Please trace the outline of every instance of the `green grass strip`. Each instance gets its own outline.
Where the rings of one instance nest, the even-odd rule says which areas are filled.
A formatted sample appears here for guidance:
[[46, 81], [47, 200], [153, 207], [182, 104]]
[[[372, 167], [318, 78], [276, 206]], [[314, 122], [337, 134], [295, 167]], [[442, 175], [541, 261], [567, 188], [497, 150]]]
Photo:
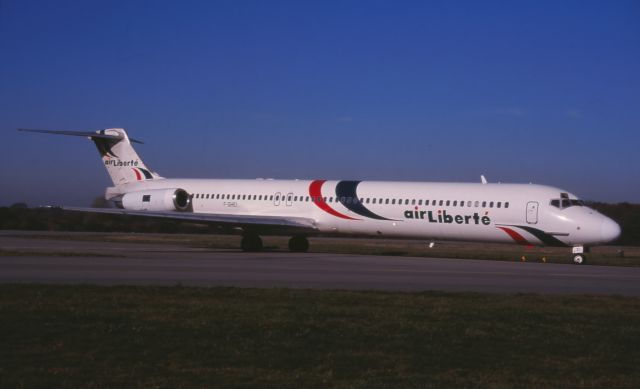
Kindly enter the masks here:
[[393, 387], [473, 387], [496, 388], [585, 387], [640, 388], [640, 298], [432, 293], [402, 293], [182, 287], [129, 287], [0, 285], [0, 387], [296, 387], [374, 388]]

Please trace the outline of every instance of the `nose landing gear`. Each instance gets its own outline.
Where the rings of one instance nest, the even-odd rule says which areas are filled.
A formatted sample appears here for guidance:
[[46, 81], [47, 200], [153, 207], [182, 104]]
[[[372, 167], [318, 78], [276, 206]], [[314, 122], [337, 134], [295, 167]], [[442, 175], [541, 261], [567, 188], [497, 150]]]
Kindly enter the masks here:
[[573, 257], [573, 263], [578, 265], [585, 264], [586, 260], [586, 256], [583, 254], [575, 254]]
[[585, 253], [588, 252], [588, 248], [586, 248], [582, 246], [576, 246], [572, 248], [573, 258], [573, 263], [577, 265], [582, 265], [586, 263], [586, 257]]

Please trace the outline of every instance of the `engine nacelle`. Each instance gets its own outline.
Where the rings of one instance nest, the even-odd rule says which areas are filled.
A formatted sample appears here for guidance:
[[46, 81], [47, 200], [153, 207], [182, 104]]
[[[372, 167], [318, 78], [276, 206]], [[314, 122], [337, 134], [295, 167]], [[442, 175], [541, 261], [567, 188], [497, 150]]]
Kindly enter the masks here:
[[184, 189], [158, 189], [154, 190], [148, 190], [126, 193], [122, 198], [121, 203], [123, 208], [128, 210], [145, 211], [179, 211], [183, 212], [189, 210], [191, 203], [191, 197]]

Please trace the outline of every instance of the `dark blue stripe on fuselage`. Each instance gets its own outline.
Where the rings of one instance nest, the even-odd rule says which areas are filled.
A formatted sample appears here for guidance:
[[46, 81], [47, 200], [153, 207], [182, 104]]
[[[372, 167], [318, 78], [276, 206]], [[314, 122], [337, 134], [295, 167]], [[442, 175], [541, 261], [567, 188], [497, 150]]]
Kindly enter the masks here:
[[541, 230], [532, 227], [519, 225], [513, 225], [513, 227], [517, 227], [522, 229], [530, 233], [540, 240], [547, 246], [556, 247], [567, 247], [567, 244], [552, 236]]
[[361, 181], [340, 181], [336, 186], [336, 194], [339, 202], [351, 211], [361, 216], [379, 220], [392, 220], [378, 215], [369, 210], [359, 201], [357, 194], [357, 187]]

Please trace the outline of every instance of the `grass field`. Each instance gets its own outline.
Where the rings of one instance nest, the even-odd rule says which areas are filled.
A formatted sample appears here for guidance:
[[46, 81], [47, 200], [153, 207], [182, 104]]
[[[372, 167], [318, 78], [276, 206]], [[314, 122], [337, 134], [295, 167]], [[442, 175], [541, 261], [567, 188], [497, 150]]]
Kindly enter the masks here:
[[538, 388], [542, 387], [621, 388], [640, 388], [640, 298], [426, 293], [399, 293], [217, 288], [55, 286], [0, 285], [0, 387], [297, 387], [422, 387]]
[[[336, 238], [324, 237], [310, 238], [311, 247], [310, 251], [315, 252], [402, 256], [473, 259], [512, 261], [520, 261], [523, 257], [528, 261], [539, 262], [543, 260], [550, 263], [571, 263], [570, 248], [540, 247], [531, 247], [503, 244], [448, 242], [437, 243], [434, 248], [429, 248], [427, 242], [412, 240]], [[124, 233], [27, 233], [16, 231], [11, 234], [38, 238], [135, 243], [169, 244], [216, 249], [239, 249], [240, 236], [231, 235], [203, 234], [146, 234]], [[600, 246], [592, 248], [592, 252], [588, 254], [588, 263], [592, 265], [631, 266], [640, 266], [640, 247], [618, 246]], [[287, 251], [288, 237], [264, 237], [265, 250]]]

